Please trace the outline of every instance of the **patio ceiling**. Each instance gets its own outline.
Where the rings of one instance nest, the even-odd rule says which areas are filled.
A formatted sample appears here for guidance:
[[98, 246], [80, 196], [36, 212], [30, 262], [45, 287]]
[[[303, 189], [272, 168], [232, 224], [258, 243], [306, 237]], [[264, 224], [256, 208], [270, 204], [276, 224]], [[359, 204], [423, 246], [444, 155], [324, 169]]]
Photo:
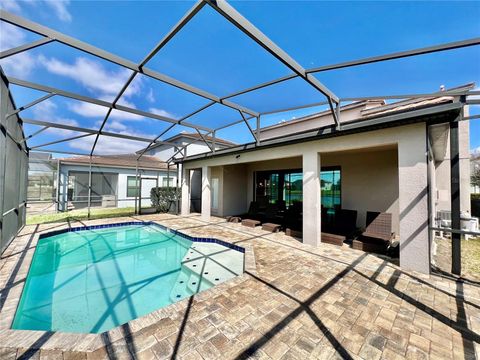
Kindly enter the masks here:
[[[369, 97], [359, 97], [339, 98], [314, 75], [326, 71], [346, 68], [480, 45], [480, 38], [471, 39], [371, 57], [306, 69], [265, 35], [225, 0], [199, 0], [138, 64], [126, 59], [41, 25], [0, 9], [0, 20], [41, 36], [38, 40], [0, 52], [0, 60], [51, 43], [59, 43], [104, 60], [131, 71], [123, 86], [111, 102], [85, 96], [77, 93], [16, 78], [3, 74], [2, 68], [2, 76], [8, 83], [31, 89], [42, 91], [45, 95], [19, 108], [8, 116], [16, 115], [25, 123], [41, 126], [40, 130], [23, 139], [17, 139], [18, 142], [24, 142], [49, 128], [56, 128], [74, 131], [79, 134], [71, 137], [34, 146], [30, 149], [62, 153], [47, 147], [53, 144], [68, 142], [90, 136], [95, 138], [89, 154], [83, 153], [68, 152], [69, 154], [86, 155], [94, 155], [100, 137], [115, 137], [149, 144], [139, 151], [138, 160], [150, 149], [157, 144], [171, 145], [176, 148], [175, 154], [167, 162], [170, 163], [183, 157], [185, 147], [193, 143], [203, 141], [209, 148], [211, 153], [215, 153], [215, 147], [205, 140], [206, 136], [215, 138], [217, 131], [243, 123], [255, 141], [248, 146], [253, 147], [262, 145], [260, 140], [261, 116], [323, 105], [327, 105], [335, 123], [335, 131], [341, 131], [340, 112], [340, 103], [372, 99], [402, 99], [420, 97], [441, 97], [449, 95], [464, 96], [465, 104], [479, 105], [479, 100], [468, 97], [474, 95], [480, 95], [478, 91], [464, 91], [439, 92], [428, 94], [404, 94]], [[219, 14], [289, 69], [292, 73], [288, 75], [222, 96], [216, 95], [164, 74], [147, 67], [148, 62], [180, 32], [206, 5]], [[138, 76], [145, 76], [156, 81], [179, 89], [207, 100], [206, 104], [177, 120], [172, 117], [119, 104], [120, 99]], [[93, 130], [82, 127], [58, 124], [54, 122], [21, 117], [21, 112], [53, 97], [63, 97], [109, 109], [97, 129]], [[259, 111], [230, 100], [232, 98], [293, 80], [298, 78], [321, 95], [326, 100], [283, 109], [279, 108]], [[159, 121], [169, 125], [153, 139], [111, 132], [104, 130], [113, 111], [119, 111]], [[216, 106], [225, 107], [238, 113], [238, 120], [228, 122], [216, 127], [208, 126], [194, 122], [194, 117]], [[168, 131], [180, 126], [192, 129], [201, 136], [178, 149], [175, 144], [160, 140]], [[257, 126], [251, 126], [254, 119]]]

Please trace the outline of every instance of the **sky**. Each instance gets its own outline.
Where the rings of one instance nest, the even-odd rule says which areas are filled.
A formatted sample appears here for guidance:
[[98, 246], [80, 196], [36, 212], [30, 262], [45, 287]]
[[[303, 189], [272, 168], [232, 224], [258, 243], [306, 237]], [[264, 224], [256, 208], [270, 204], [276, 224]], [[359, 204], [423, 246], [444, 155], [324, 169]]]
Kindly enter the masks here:
[[[305, 68], [309, 68], [372, 56], [472, 38], [480, 36], [480, 2], [443, 1], [413, 2], [378, 1], [374, 2], [270, 1], [232, 1], [231, 5]], [[146, 66], [218, 96], [224, 96], [236, 91], [289, 74], [291, 71], [206, 5]], [[141, 61], [194, 3], [189, 1], [21, 1], [2, 0], [1, 7], [5, 10], [59, 31], [137, 63]], [[480, 90], [480, 46], [319, 73], [314, 76], [340, 97], [353, 97], [436, 92], [443, 84], [447, 89], [472, 82]], [[8, 76], [39, 83], [112, 102], [132, 71], [58, 43], [51, 43], [0, 61], [0, 65]], [[177, 119], [205, 105], [208, 100], [139, 74], [120, 100], [120, 104]], [[324, 97], [301, 79], [297, 78], [271, 87], [230, 99], [257, 112], [263, 112], [323, 101]], [[22, 112], [22, 117], [98, 129], [107, 112], [106, 108], [56, 96]], [[153, 139], [171, 124], [114, 110], [103, 130]], [[241, 119], [238, 112], [222, 105], [215, 105], [187, 120], [192, 124], [215, 128]], [[130, 153], [143, 149], [147, 143], [100, 136], [95, 154]], [[0, 49], [4, 50], [36, 40], [39, 36], [2, 22], [0, 26]], [[94, 141], [94, 135], [73, 141], [50, 145], [44, 148], [88, 154]], [[32, 147], [77, 135], [71, 131], [50, 128], [27, 142]], [[217, 136], [238, 143], [251, 142], [253, 138], [244, 123], [218, 132]], [[262, 126], [278, 123], [324, 109], [318, 107], [262, 117]], [[17, 106], [21, 106], [45, 94], [12, 85], [12, 91]], [[470, 124], [470, 149], [480, 151], [480, 119]], [[172, 136], [181, 131], [195, 131], [187, 126], [176, 126], [161, 139]], [[41, 127], [25, 125], [26, 135], [32, 134]], [[471, 109], [471, 115], [480, 113], [478, 106]]]

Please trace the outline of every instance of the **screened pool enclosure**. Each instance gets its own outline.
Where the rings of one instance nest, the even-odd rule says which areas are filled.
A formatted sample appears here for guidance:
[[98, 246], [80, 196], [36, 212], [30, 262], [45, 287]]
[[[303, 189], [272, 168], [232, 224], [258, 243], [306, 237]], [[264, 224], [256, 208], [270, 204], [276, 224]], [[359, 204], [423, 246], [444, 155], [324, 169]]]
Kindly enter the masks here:
[[[445, 124], [450, 129], [451, 143], [451, 183], [452, 195], [449, 204], [451, 212], [451, 227], [440, 229], [451, 234], [452, 252], [452, 272], [459, 273], [460, 262], [459, 245], [460, 237], [467, 233], [460, 228], [460, 195], [458, 157], [458, 122], [478, 120], [479, 91], [469, 89], [410, 94], [383, 94], [381, 89], [373, 96], [340, 96], [319, 79], [323, 76], [343, 70], [441, 52], [451, 52], [480, 45], [480, 37], [314, 67], [306, 68], [278, 46], [226, 1], [197, 1], [139, 63], [134, 62], [22, 17], [0, 10], [1, 24], [19, 28], [33, 36], [32, 41], [1, 51], [0, 59], [13, 59], [22, 53], [39, 51], [54, 46], [68, 47], [86, 57], [104, 62], [123, 70], [127, 76], [112, 98], [96, 98], [58, 85], [44, 84], [13, 76], [2, 69], [0, 184], [1, 227], [2, 251], [25, 222], [25, 209], [27, 202], [52, 200], [58, 209], [58, 194], [53, 190], [58, 184], [57, 164], [47, 158], [40, 169], [27, 165], [30, 151], [67, 156], [86, 156], [90, 158], [103, 155], [102, 150], [108, 149], [109, 141], [123, 140], [128, 150], [135, 143], [136, 162], [141, 161], [155, 145], [165, 145], [174, 148], [173, 154], [166, 159], [168, 178], [175, 176], [176, 181], [159, 181], [168, 187], [180, 184], [182, 180], [181, 162], [187, 157], [187, 147], [202, 143], [210, 150], [203, 157], [272, 147], [284, 140], [280, 139], [261, 140], [261, 127], [271, 122], [268, 116], [291, 113], [299, 110], [315, 112], [326, 110], [330, 112], [332, 121], [322, 135], [334, 136], [355, 132], [364, 127], [381, 128], [383, 123], [373, 119], [366, 123], [342, 124], [340, 107], [354, 102], [382, 99], [386, 101], [425, 98], [433, 99], [448, 96], [460, 97], [461, 104], [471, 106], [470, 114], [461, 113], [459, 117]], [[149, 66], [167, 45], [188, 28], [189, 23], [205, 12], [219, 16], [284, 67], [287, 74], [246, 88], [223, 94], [216, 94], [165, 74]], [[113, 174], [101, 174], [93, 169], [91, 162], [86, 171], [75, 170], [70, 173], [68, 183], [68, 200], [88, 209], [97, 205], [117, 207], [119, 203], [114, 191], [120, 180]], [[152, 82], [160, 92], [162, 87], [173, 89], [186, 99], [184, 113], [180, 115], [138, 108], [125, 101], [125, 96], [138, 80]], [[301, 197], [299, 186], [302, 178], [295, 172], [257, 173], [256, 196], [283, 200], [290, 204]], [[85, 110], [98, 109], [104, 110], [95, 123], [78, 124], [66, 121], [54, 121], [51, 112], [35, 118], [33, 110], [52, 100], [69, 101]], [[322, 173], [322, 203], [327, 209], [340, 205], [343, 173], [339, 169], [331, 168]], [[118, 114], [134, 117], [138, 121], [145, 123], [151, 137], [138, 136], [133, 129], [118, 130], [110, 126]], [[266, 109], [268, 90], [280, 86], [297, 102], [291, 106], [278, 105]], [[234, 130], [239, 139], [249, 139], [219, 151], [215, 145], [216, 138], [223, 137], [226, 129]], [[183, 146], [163, 140], [180, 130], [198, 134], [198, 138]], [[142, 176], [137, 168], [126, 184], [127, 194], [141, 197], [139, 188]], [[31, 102], [15, 104], [14, 89], [28, 89], [37, 95]], [[295, 95], [299, 86], [303, 86], [314, 94], [315, 102], [307, 102]], [[54, 140], [41, 143], [34, 142], [41, 134], [55, 129], [61, 135]], [[84, 151], [64, 150], [66, 145], [85, 140], [90, 139], [89, 147]], [[432, 232], [439, 229], [433, 221], [429, 226]], [[23, 131], [24, 127], [29, 129], [28, 135]], [[260, 104], [258, 109], [250, 104]], [[243, 69], [231, 69], [239, 73]], [[289, 93], [289, 85], [295, 90]], [[209, 135], [213, 140], [207, 141]]]

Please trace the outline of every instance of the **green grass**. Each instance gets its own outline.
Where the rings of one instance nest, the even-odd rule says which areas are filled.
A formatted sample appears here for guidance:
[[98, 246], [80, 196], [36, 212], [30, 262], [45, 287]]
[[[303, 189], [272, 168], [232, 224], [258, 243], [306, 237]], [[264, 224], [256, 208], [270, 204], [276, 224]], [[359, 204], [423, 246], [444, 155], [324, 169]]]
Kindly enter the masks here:
[[471, 276], [477, 279], [480, 279], [480, 237], [476, 237], [469, 240], [463, 240], [461, 244], [462, 258], [462, 271], [467, 277]]
[[[74, 210], [66, 212], [62, 212], [50, 214], [45, 214], [27, 215], [26, 221], [27, 225], [34, 224], [40, 224], [70, 221], [77, 220], [85, 220], [88, 218], [87, 213], [87, 209], [82, 209], [80, 210]], [[134, 215], [134, 207], [129, 207], [127, 208], [109, 208], [91, 209], [90, 215], [90, 219], [96, 219], [116, 217], [129, 216]]]

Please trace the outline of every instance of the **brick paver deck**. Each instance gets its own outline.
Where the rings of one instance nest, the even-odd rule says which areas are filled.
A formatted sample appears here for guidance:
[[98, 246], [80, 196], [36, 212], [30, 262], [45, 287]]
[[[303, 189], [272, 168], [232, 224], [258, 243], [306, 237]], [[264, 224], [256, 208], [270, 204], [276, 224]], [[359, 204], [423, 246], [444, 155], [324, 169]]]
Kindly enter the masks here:
[[[381, 258], [344, 247], [326, 244], [313, 248], [281, 233], [271, 233], [214, 218], [207, 224], [197, 216], [179, 217], [168, 215], [137, 216], [137, 219], [153, 220], [192, 235], [214, 237], [253, 249], [255, 267], [247, 267], [247, 273], [231, 281], [170, 306], [153, 316], [143, 318], [98, 336], [94, 334], [85, 335], [27, 331], [8, 330], [14, 299], [19, 297], [35, 245], [35, 233], [64, 225], [26, 226], [0, 259], [0, 359], [33, 358], [68, 359], [72, 358], [151, 359], [177, 358], [186, 359], [238, 359], [247, 358], [272, 359], [344, 358], [349, 359], [446, 359], [450, 358], [473, 359], [480, 354], [480, 287], [443, 278], [407, 272]], [[89, 224], [127, 221], [127, 218], [84, 222]]]

